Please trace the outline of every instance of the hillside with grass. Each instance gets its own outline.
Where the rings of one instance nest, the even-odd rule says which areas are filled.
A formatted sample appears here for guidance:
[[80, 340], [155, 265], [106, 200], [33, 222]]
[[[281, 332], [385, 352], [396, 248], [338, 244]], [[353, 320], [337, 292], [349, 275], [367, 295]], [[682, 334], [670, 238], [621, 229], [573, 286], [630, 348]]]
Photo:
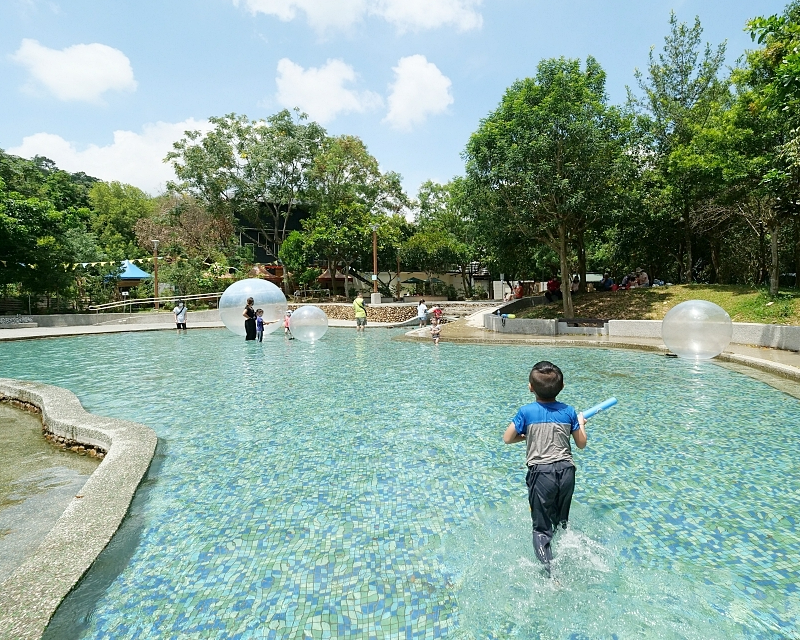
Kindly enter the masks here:
[[[743, 286], [705, 285], [672, 285], [667, 287], [660, 287], [613, 292], [596, 292], [575, 295], [574, 300], [575, 316], [582, 318], [661, 320], [671, 308], [684, 301], [694, 299], [703, 299], [717, 304], [727, 311], [734, 322], [747, 322], [771, 324], [800, 325], [800, 291], [783, 292], [771, 297], [766, 290]], [[562, 302], [558, 302], [530, 308], [518, 313], [516, 317], [535, 318], [555, 318], [563, 316]]]

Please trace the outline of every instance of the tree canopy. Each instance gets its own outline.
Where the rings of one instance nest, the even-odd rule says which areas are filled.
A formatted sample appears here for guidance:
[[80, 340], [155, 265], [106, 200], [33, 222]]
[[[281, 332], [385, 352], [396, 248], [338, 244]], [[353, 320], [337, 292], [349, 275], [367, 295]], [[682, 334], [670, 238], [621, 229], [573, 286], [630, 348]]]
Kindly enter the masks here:
[[656, 281], [766, 284], [776, 296], [782, 283], [797, 286], [800, 255], [800, 0], [793, 0], [780, 15], [755, 17], [746, 24], [754, 45], [729, 73], [723, 67], [726, 43], [705, 43], [699, 18], [684, 24], [672, 13], [662, 47], [651, 49], [646, 67], [635, 72], [625, 105], [609, 104], [605, 73], [598, 59], [541, 59], [530, 76], [512, 83], [465, 143], [464, 174], [443, 182], [424, 181], [412, 201], [396, 172], [385, 171], [358, 136], [332, 135], [295, 108], [254, 120], [236, 113], [210, 118], [210, 130], [186, 132], [166, 158], [177, 175], [165, 193], [153, 197], [132, 186], [59, 170], [48, 158], [22, 159], [0, 152], [0, 275], [6, 295], [68, 296], [81, 301], [101, 294], [107, 276], [90, 265], [148, 256], [155, 238], [166, 254], [165, 272], [183, 292], [219, 286], [215, 275], [248, 272], [254, 258], [246, 245], [257, 244], [283, 264], [298, 284], [309, 285], [324, 271], [345, 272], [368, 284], [372, 270], [372, 234], [376, 236], [380, 290], [400, 293], [400, 269], [422, 271], [429, 276], [460, 273], [461, 289], [448, 295], [472, 296], [473, 275], [488, 271], [493, 279], [538, 280], [559, 274], [563, 284], [563, 313], [573, 315], [568, 281], [577, 273], [584, 292], [589, 271], [608, 271], [619, 279], [641, 265]]

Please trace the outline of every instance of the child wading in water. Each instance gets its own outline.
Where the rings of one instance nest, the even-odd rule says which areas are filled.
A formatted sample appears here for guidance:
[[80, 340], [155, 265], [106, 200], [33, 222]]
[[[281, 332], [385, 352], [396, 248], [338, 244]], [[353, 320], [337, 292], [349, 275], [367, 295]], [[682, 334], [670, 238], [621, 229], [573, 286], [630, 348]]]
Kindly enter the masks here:
[[284, 317], [283, 328], [284, 326], [284, 335], [290, 339], [293, 339], [290, 328], [290, 319], [292, 314], [291, 310], [287, 310]]
[[435, 318], [431, 330], [431, 334], [434, 344], [438, 344], [440, 339], [441, 330], [441, 326]]
[[587, 445], [584, 416], [577, 414], [572, 406], [557, 401], [556, 397], [564, 387], [563, 374], [558, 367], [546, 360], [535, 364], [529, 375], [529, 390], [535, 394], [536, 402], [521, 407], [503, 435], [505, 444], [526, 441], [526, 461], [528, 469], [526, 478], [533, 528], [533, 545], [537, 557], [544, 565], [549, 576], [552, 553], [550, 544], [556, 527], [560, 526], [566, 530], [575, 481], [575, 471], [570, 444], [570, 435], [580, 450]]
[[264, 328], [263, 313], [263, 309], [256, 309], [256, 335], [257, 341], [262, 342], [263, 340]]

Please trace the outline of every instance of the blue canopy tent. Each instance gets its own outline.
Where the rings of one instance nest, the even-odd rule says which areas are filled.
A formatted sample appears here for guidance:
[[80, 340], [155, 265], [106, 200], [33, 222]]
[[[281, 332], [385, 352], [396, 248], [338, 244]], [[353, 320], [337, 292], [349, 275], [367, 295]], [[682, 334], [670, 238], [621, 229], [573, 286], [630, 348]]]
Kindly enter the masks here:
[[129, 260], [125, 260], [121, 262], [123, 270], [119, 277], [120, 280], [139, 280], [151, 278], [152, 275], [144, 271]]
[[154, 276], [144, 271], [129, 260], [125, 260], [121, 262], [122, 270], [117, 279], [117, 287], [121, 289], [135, 287], [141, 284], [143, 280], [151, 279]]

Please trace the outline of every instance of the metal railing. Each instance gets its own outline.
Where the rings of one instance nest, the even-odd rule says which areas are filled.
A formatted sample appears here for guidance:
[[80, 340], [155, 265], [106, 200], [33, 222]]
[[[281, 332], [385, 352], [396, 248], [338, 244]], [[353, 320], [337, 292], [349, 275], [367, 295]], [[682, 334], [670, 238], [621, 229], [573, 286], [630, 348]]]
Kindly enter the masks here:
[[[118, 309], [124, 311], [127, 306], [132, 313], [132, 306], [153, 305], [157, 302], [160, 304], [164, 303], [170, 305], [179, 299], [185, 302], [195, 300], [213, 299], [217, 301], [217, 307], [223, 292], [202, 294], [162, 296], [162, 297], [141, 298], [131, 299], [89, 306], [87, 309], [99, 313], [102, 311], [112, 311]], [[171, 313], [171, 306], [169, 310]]]

